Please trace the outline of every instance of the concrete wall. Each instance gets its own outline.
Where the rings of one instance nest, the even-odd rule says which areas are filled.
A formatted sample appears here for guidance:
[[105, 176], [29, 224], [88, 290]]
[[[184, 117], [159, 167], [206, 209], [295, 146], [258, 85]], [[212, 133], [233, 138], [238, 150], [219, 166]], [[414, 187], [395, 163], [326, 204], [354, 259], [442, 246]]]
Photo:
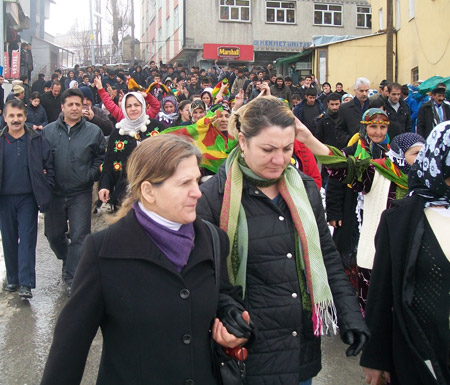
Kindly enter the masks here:
[[[394, 0], [394, 26], [397, 30], [397, 37], [398, 47], [397, 51], [398, 73], [398, 80], [401, 84], [412, 82], [411, 71], [414, 67], [419, 67], [419, 78], [423, 80], [435, 75], [450, 76], [450, 56], [448, 15], [450, 14], [450, 0], [415, 0], [414, 17], [410, 18], [409, 0], [398, 0]], [[379, 8], [383, 9], [384, 23], [386, 25], [386, 0], [371, 0], [373, 17], [372, 24], [375, 31], [379, 26]]]
[[[219, 21], [219, 1], [215, 0], [209, 1], [190, 1], [186, 10], [187, 16], [186, 34], [193, 46], [200, 46], [204, 43], [214, 43], [253, 44], [253, 40], [297, 41], [312, 42], [312, 35], [349, 35], [360, 36], [372, 32], [368, 29], [362, 28], [356, 28], [356, 5], [354, 1], [342, 1], [338, 3], [343, 5], [343, 27], [318, 26], [313, 25], [314, 15], [314, 2], [302, 0], [296, 2], [296, 24], [273, 24], [265, 22], [265, 2], [261, 0], [251, 2], [251, 23]], [[295, 48], [285, 50], [296, 52]], [[208, 15], [208, 17], [199, 17], [199, 15]]]
[[[355, 80], [359, 77], [367, 77], [371, 82], [370, 88], [377, 89], [380, 81], [384, 79], [385, 67], [385, 35], [382, 34], [369, 37], [347, 41], [343, 43], [336, 43], [328, 46], [327, 71], [327, 80], [332, 86], [333, 91], [337, 82], [342, 82], [346, 91], [352, 94]], [[327, 48], [316, 48], [315, 58], [318, 58], [318, 50]]]

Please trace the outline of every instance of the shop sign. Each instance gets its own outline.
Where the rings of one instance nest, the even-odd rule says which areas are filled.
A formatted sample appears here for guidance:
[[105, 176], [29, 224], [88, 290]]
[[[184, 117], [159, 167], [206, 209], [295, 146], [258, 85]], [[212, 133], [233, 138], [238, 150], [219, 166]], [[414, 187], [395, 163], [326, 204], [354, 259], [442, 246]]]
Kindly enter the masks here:
[[239, 58], [240, 56], [240, 48], [238, 47], [225, 47], [221, 46], [223, 47], [218, 47], [218, 57], [225, 58]]

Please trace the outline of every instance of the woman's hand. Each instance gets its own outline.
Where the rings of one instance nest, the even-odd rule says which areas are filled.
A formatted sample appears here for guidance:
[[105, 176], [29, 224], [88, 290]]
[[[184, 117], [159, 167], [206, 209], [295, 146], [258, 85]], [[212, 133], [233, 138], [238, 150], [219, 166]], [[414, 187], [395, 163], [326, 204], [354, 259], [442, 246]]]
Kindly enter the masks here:
[[102, 188], [104, 189], [99, 190], [98, 194], [99, 200], [103, 202], [103, 203], [107, 203], [109, 201], [110, 197], [110, 191], [108, 189]]
[[244, 91], [242, 88], [237, 95], [235, 97], [235, 104], [233, 108], [234, 111], [237, 111], [244, 103]]
[[94, 77], [93, 82], [95, 86], [97, 89], [101, 89], [103, 88], [101, 80], [99, 76], [95, 76], [97, 77]]
[[365, 382], [370, 385], [377, 385], [380, 379], [380, 378], [384, 378], [387, 382], [390, 382], [390, 373], [385, 371], [363, 367], [363, 372], [365, 376]]
[[296, 139], [308, 147], [314, 155], [330, 155], [330, 151], [328, 147], [322, 143], [316, 138], [314, 136], [308, 128], [295, 116], [296, 128]]
[[[247, 342], [247, 338], [238, 338], [232, 334], [228, 332], [226, 328], [220, 320], [216, 317], [212, 330], [212, 337], [214, 341], [223, 347], [228, 348], [234, 348], [242, 345]], [[250, 322], [250, 314], [245, 310], [242, 314], [242, 318], [248, 323]]]

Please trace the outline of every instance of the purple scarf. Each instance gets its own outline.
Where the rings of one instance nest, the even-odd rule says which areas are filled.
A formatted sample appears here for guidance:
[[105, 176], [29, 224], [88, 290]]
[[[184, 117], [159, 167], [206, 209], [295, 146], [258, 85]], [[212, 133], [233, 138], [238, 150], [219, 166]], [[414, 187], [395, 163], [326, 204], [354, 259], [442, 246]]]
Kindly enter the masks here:
[[149, 237], [155, 244], [174, 265], [178, 272], [181, 272], [186, 265], [190, 255], [194, 247], [194, 230], [193, 223], [182, 225], [178, 231], [175, 231], [165, 227], [151, 219], [139, 206], [137, 202], [132, 205], [138, 222], [142, 226]]

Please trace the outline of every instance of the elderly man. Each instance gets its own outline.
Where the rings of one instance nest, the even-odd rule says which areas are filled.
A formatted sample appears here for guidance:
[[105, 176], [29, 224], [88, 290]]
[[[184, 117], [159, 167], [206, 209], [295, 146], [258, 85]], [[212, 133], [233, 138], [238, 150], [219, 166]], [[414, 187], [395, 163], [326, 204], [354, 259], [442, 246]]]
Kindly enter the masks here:
[[355, 95], [354, 99], [350, 102], [341, 104], [338, 115], [338, 120], [336, 126], [336, 130], [337, 144], [339, 148], [346, 147], [349, 140], [359, 129], [362, 116], [367, 109], [369, 104], [368, 95], [370, 85], [370, 81], [366, 78], [361, 77], [361, 78], [356, 79], [354, 87]]
[[[84, 94], [78, 89], [68, 89], [61, 95], [61, 104], [62, 114], [56, 121], [47, 125], [42, 132], [49, 143], [54, 156], [55, 170], [55, 186], [52, 192], [52, 197], [49, 210], [45, 215], [45, 234], [57, 258], [63, 261], [63, 277], [67, 285], [67, 295], [70, 296], [72, 281], [80, 258], [81, 248], [84, 239], [91, 229], [91, 204], [93, 183], [98, 179], [100, 172], [100, 166], [103, 162], [105, 149], [105, 139], [99, 127], [89, 122], [82, 115]], [[70, 233], [70, 242], [66, 235], [67, 228]]]

